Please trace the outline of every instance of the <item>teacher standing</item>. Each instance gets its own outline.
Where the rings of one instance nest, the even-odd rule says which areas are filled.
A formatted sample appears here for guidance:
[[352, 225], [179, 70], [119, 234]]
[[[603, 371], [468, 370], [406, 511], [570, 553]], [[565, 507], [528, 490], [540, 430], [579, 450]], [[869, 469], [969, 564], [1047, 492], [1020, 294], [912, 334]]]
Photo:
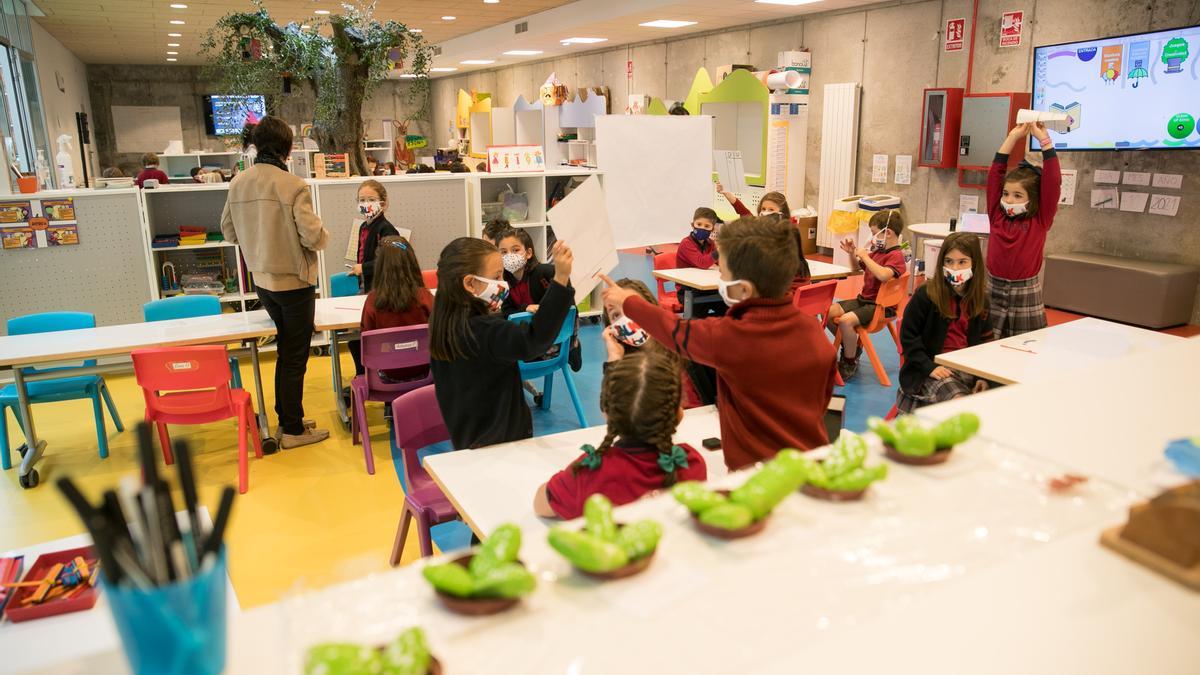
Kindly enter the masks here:
[[278, 416], [280, 446], [286, 449], [319, 442], [329, 437], [329, 431], [305, 424], [302, 401], [304, 382], [314, 325], [315, 298], [318, 270], [317, 252], [327, 247], [328, 235], [312, 206], [310, 192], [305, 181], [289, 172], [285, 162], [292, 148], [293, 132], [279, 117], [267, 116], [255, 125], [250, 137], [257, 151], [254, 165], [236, 176], [231, 183], [221, 222], [221, 228], [226, 241], [240, 245], [247, 268], [252, 275], [261, 303], [277, 327], [277, 358], [275, 374], [275, 409]]

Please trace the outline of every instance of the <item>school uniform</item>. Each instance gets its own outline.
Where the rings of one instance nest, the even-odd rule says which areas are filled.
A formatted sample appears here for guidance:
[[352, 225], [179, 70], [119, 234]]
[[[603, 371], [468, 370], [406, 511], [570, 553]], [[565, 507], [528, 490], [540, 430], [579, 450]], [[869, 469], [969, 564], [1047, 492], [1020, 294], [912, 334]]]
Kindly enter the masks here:
[[972, 393], [978, 380], [975, 376], [955, 370], [950, 378], [934, 379], [931, 374], [937, 366], [934, 360], [937, 355], [991, 341], [994, 333], [988, 310], [975, 317], [969, 317], [962, 311], [958, 298], [951, 300], [955, 318], [944, 317], [928, 295], [926, 285], [921, 285], [914, 294], [906, 307], [901, 325], [901, 342], [904, 358], [900, 370], [900, 385], [897, 395], [897, 407], [902, 412], [910, 412], [915, 408]]
[[[418, 289], [414, 301], [411, 306], [400, 311], [386, 310], [379, 309], [376, 305], [376, 291], [368, 293], [364, 303], [361, 320], [361, 328], [363, 332], [374, 330], [427, 324], [432, 311], [434, 299], [430, 291], [422, 287]], [[422, 378], [429, 372], [428, 366], [412, 366], [414, 367], [386, 370], [381, 373], [384, 377], [396, 381], [401, 381]]]
[[146, 167], [136, 177], [134, 182], [138, 188], [142, 188], [145, 180], [152, 179], [158, 181], [160, 186], [164, 187], [169, 184], [169, 177], [167, 174], [156, 167]]
[[[862, 326], [866, 327], [872, 322], [876, 309], [876, 300], [882, 283], [870, 270], [864, 269], [862, 290], [855, 299], [839, 301], [837, 304], [846, 312], [855, 314]], [[905, 274], [906, 264], [903, 252], [900, 246], [895, 246], [887, 249], [871, 252], [868, 257], [877, 264], [893, 271], [895, 279]], [[887, 309], [887, 316], [894, 316], [894, 309]]]
[[553, 264], [541, 263], [531, 269], [527, 269], [520, 280], [506, 270], [504, 274], [504, 279], [509, 285], [509, 293], [502, 304], [502, 312], [506, 317], [516, 313], [525, 312], [530, 304], [540, 305], [545, 293], [554, 282], [555, 270]]
[[1009, 156], [998, 152], [989, 171], [987, 186], [987, 202], [990, 224], [987, 252], [987, 268], [989, 277], [990, 311], [997, 338], [1004, 338], [1043, 328], [1047, 326], [1043, 297], [1041, 272], [1046, 238], [1055, 217], [1061, 192], [1061, 165], [1056, 150], [1050, 149], [1043, 152], [1043, 166], [1040, 183], [1037, 213], [1031, 217], [1010, 218], [1004, 211], [1001, 200]]
[[635, 321], [657, 341], [695, 363], [712, 367], [717, 372], [717, 401], [725, 462], [731, 471], [770, 458], [783, 448], [811, 449], [829, 443], [823, 420], [832, 392], [836, 370], [833, 347], [814, 318], [800, 313], [791, 303], [791, 298], [755, 298], [736, 303], [723, 318], [685, 320], [634, 295], [623, 302], [623, 313]]
[[641, 441], [621, 438], [597, 457], [600, 465], [593, 468], [584, 463], [590, 455], [586, 452], [568, 467], [552, 476], [546, 485], [549, 504], [559, 518], [567, 520], [582, 516], [584, 503], [592, 494], [603, 494], [616, 506], [634, 502], [649, 493], [667, 487], [675, 482], [690, 481], [706, 481], [707, 470], [704, 458], [688, 444], [676, 446], [683, 454], [684, 466], [675, 465], [674, 482], [669, 480], [660, 463], [661, 454], [657, 448]]
[[572, 291], [553, 281], [542, 298], [541, 306], [529, 323], [510, 322], [500, 313], [477, 314], [469, 318], [467, 333], [461, 337], [468, 356], [451, 361], [432, 359], [431, 364], [439, 405], [455, 449], [475, 448], [532, 437], [533, 430], [531, 413], [525, 401], [517, 360], [532, 361], [545, 354], [556, 338], [574, 299]]
[[[709, 269], [716, 265], [717, 252], [712, 237], [702, 242], [698, 241], [690, 234], [681, 241], [676, 251], [676, 268], [686, 268]], [[716, 306], [711, 300], [717, 296], [716, 291], [702, 291], [690, 290], [696, 304], [703, 304], [705, 310], [710, 308], [717, 309], [718, 314], [724, 314], [724, 305]], [[677, 289], [678, 302], [681, 306], [685, 304], [685, 289], [680, 285]]]
[[379, 243], [383, 238], [391, 236], [399, 236], [399, 232], [387, 219], [385, 215], [381, 214], [371, 222], [365, 222], [360, 225], [357, 263], [362, 265], [361, 285], [363, 292], [370, 292], [372, 288], [374, 272], [374, 265]]

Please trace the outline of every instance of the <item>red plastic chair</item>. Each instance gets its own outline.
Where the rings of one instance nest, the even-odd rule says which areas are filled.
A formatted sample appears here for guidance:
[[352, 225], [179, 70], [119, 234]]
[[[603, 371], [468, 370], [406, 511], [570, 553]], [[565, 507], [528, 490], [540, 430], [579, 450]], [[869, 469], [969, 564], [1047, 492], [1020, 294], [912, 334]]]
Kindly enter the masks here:
[[146, 405], [146, 422], [157, 426], [165, 464], [171, 465], [173, 461], [167, 424], [200, 424], [237, 417], [238, 427], [239, 493], [248, 491], [247, 437], [253, 442], [257, 459], [263, 456], [257, 423], [250, 395], [243, 389], [231, 389], [228, 356], [225, 347], [213, 345], [138, 350], [131, 353], [137, 383], [143, 388]]
[[[682, 312], [683, 308], [675, 292], [668, 292], [665, 287], [666, 281], [656, 277], [658, 302], [660, 306], [676, 313]], [[677, 268], [676, 252], [664, 252], [654, 256], [653, 266], [654, 270], [673, 269]]]
[[458, 519], [459, 515], [453, 505], [420, 464], [418, 451], [431, 445], [448, 441], [450, 437], [442, 416], [432, 384], [403, 395], [392, 402], [395, 431], [393, 440], [401, 456], [406, 491], [403, 509], [390, 560], [392, 567], [399, 564], [412, 518], [416, 517], [419, 529], [418, 534], [422, 558], [432, 555], [431, 527]]
[[[354, 378], [351, 385], [351, 422], [352, 442], [357, 444], [361, 438], [367, 471], [373, 475], [375, 471], [365, 407], [366, 401], [376, 401], [390, 404], [397, 396], [433, 383], [432, 375], [428, 368], [430, 362], [428, 326], [423, 325], [367, 331], [361, 334], [361, 356], [365, 373]], [[413, 379], [395, 381], [382, 376], [380, 371], [426, 366], [425, 375]]]
[[[898, 318], [898, 305], [905, 292], [905, 287], [909, 275], [905, 274], [900, 277], [889, 280], [882, 285], [876, 299], [876, 309], [871, 323], [867, 326], [858, 325], [855, 329], [859, 339], [860, 347], [868, 356], [881, 386], [890, 387], [891, 383], [868, 335], [887, 328], [896, 346], [898, 354], [903, 353], [896, 323]], [[841, 345], [841, 331], [838, 330], [834, 341], [835, 349]], [[895, 310], [892, 316], [887, 315], [886, 309]]]
[[421, 273], [426, 288], [432, 290], [437, 289], [438, 283], [437, 270], [422, 270]]

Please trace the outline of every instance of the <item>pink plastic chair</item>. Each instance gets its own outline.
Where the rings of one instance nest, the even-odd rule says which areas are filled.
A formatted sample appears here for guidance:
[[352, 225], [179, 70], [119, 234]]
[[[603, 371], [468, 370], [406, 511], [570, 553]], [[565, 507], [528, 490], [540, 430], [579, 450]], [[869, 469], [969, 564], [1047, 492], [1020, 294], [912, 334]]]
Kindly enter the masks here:
[[399, 396], [392, 403], [395, 431], [393, 440], [401, 455], [405, 483], [407, 487], [402, 515], [397, 531], [390, 560], [391, 566], [397, 566], [400, 562], [410, 523], [415, 515], [419, 528], [418, 534], [422, 558], [432, 555], [430, 527], [457, 519], [459, 515], [449, 500], [420, 464], [418, 451], [431, 445], [448, 441], [450, 437], [442, 416], [432, 384]]
[[427, 324], [414, 326], [367, 331], [361, 334], [361, 356], [365, 373], [354, 378], [351, 385], [352, 430], [352, 440], [356, 445], [361, 438], [367, 471], [373, 475], [375, 470], [368, 425], [366, 415], [366, 401], [390, 403], [398, 396], [433, 383], [432, 374], [428, 369], [423, 377], [408, 380], [396, 381], [381, 376], [381, 372], [418, 366], [428, 367], [430, 362], [428, 330]]
[[253, 442], [256, 457], [263, 457], [257, 422], [250, 396], [244, 389], [231, 389], [228, 356], [225, 347], [213, 345], [138, 350], [131, 353], [137, 383], [143, 388], [146, 405], [146, 422], [157, 426], [165, 464], [171, 465], [173, 461], [167, 424], [199, 424], [234, 418], [238, 421], [238, 435], [239, 493], [248, 491], [247, 437]]
[[422, 274], [423, 281], [427, 289], [434, 290], [437, 288], [438, 284], [437, 270], [422, 270], [421, 274]]

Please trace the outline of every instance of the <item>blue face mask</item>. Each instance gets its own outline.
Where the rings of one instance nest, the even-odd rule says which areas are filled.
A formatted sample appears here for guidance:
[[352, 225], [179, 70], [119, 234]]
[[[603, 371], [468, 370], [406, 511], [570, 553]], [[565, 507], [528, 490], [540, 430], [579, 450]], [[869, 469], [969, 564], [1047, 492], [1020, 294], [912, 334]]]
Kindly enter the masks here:
[[709, 230], [697, 229], [693, 229], [692, 235], [695, 240], [702, 243], [708, 240], [711, 236], [712, 232]]

